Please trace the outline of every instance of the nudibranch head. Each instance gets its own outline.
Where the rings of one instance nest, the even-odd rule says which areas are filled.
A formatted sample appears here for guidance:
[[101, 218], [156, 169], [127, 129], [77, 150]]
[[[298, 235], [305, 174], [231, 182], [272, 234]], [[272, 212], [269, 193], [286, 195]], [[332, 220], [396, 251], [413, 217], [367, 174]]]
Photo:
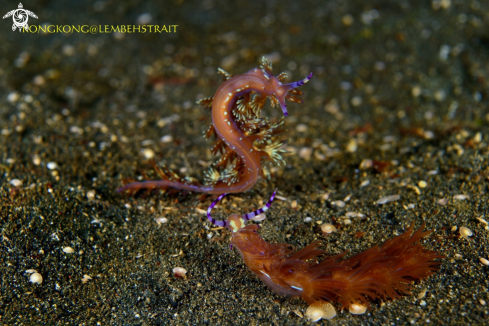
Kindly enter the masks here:
[[272, 63], [268, 61], [264, 56], [262, 59], [261, 69], [254, 69], [250, 72], [257, 74], [261, 72], [262, 76], [268, 80], [268, 82], [264, 90], [269, 96], [273, 97], [277, 100], [280, 105], [285, 116], [289, 115], [287, 111], [287, 105], [285, 102], [286, 99], [293, 102], [297, 102], [302, 103], [302, 100], [294, 95], [301, 95], [303, 92], [294, 89], [299, 87], [303, 85], [309, 81], [312, 77], [312, 72], [305, 78], [295, 82], [287, 84], [282, 83], [287, 77], [287, 73], [282, 73], [275, 77], [272, 72]]
[[301, 95], [302, 93], [297, 90], [293, 90], [305, 84], [311, 79], [313, 74], [312, 72], [305, 78], [296, 82], [285, 84], [281, 83], [287, 78], [287, 73], [282, 73], [275, 77], [272, 72], [272, 63], [268, 61], [264, 56], [262, 62], [261, 69], [255, 68], [247, 73], [256, 75], [266, 80], [263, 92], [277, 101], [280, 105], [285, 116], [289, 116], [285, 99], [296, 102], [302, 102], [296, 95]]
[[303, 85], [309, 81], [312, 77], [313, 73], [311, 72], [307, 77], [299, 81], [287, 84], [280, 84], [277, 88], [275, 92], [275, 95], [280, 105], [285, 116], [288, 116], [287, 108], [286, 104], [285, 99], [294, 100], [294, 102], [296, 98], [291, 94], [289, 94], [289, 92]]

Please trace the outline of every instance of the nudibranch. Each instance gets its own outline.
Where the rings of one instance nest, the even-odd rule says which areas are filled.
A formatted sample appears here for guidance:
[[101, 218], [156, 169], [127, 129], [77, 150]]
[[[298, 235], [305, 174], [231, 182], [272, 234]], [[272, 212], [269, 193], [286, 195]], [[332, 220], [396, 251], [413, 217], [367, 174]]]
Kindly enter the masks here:
[[283, 83], [287, 77], [286, 73], [282, 73], [275, 77], [272, 72], [272, 64], [263, 58], [261, 68], [255, 68], [244, 74], [233, 76], [221, 69], [218, 70], [225, 81], [218, 89], [213, 97], [201, 99], [197, 103], [205, 108], [212, 108], [212, 123], [203, 135], [208, 138], [214, 135], [217, 139], [211, 150], [213, 154], [221, 154], [220, 158], [205, 173], [203, 185], [192, 178], [180, 176], [175, 172], [165, 167], [159, 167], [152, 161], [153, 168], [162, 179], [130, 183], [119, 189], [119, 192], [127, 191], [134, 192], [140, 189], [159, 189], [175, 188], [215, 194], [243, 192], [252, 188], [260, 178], [267, 175], [263, 163], [268, 162], [279, 164], [284, 162], [281, 153], [285, 152], [280, 148], [286, 143], [281, 135], [284, 131], [284, 122], [283, 118], [272, 124], [266, 117], [261, 117], [261, 111], [268, 98], [273, 106], [280, 105], [284, 115], [288, 115], [286, 100], [302, 103], [300, 96], [302, 92], [297, 88], [308, 82], [312, 76], [312, 72], [304, 79], [291, 83]]
[[257, 215], [269, 209], [276, 193], [274, 192], [266, 206], [254, 212], [242, 215], [231, 214], [226, 221], [215, 220], [211, 215], [211, 210], [226, 194], [221, 195], [208, 207], [207, 214], [209, 221], [215, 225], [228, 228], [232, 233], [231, 245], [239, 252], [248, 268], [272, 290], [277, 294], [292, 297], [302, 297], [309, 305], [327, 302], [338, 302], [342, 308], [347, 308], [353, 313], [363, 313], [369, 306], [368, 299], [394, 299], [410, 293], [412, 281], [425, 278], [437, 272], [441, 263], [434, 260], [445, 257], [417, 243], [433, 231], [422, 231], [424, 224], [413, 233], [414, 223], [402, 234], [379, 245], [344, 260], [346, 252], [333, 256], [326, 257], [323, 261], [317, 263], [317, 257], [326, 253], [316, 248], [321, 244], [317, 241], [294, 253], [288, 244], [273, 244], [266, 241], [257, 233], [258, 225], [254, 224], [245, 225], [245, 223]]

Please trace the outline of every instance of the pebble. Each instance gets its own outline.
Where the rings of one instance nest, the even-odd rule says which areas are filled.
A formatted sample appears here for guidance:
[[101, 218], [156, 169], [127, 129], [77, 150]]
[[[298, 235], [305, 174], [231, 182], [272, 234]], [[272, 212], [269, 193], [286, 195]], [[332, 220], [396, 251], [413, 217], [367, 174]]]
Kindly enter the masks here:
[[357, 140], [352, 138], [352, 140], [351, 138], [346, 146], [346, 151], [352, 153], [356, 152], [358, 148], [358, 144]]
[[145, 25], [149, 24], [152, 20], [153, 18], [151, 14], [149, 13], [143, 13], [137, 17], [137, 19], [136, 23], [139, 25]]
[[463, 194], [456, 194], [458, 195], [454, 195], [453, 198], [455, 200], [465, 200], [471, 198], [467, 195]]
[[370, 183], [371, 182], [367, 179], [368, 180], [364, 180], [360, 185], [360, 187], [365, 187], [369, 185]]
[[376, 203], [378, 205], [380, 205], [385, 204], [390, 202], [399, 200], [400, 199], [400, 195], [391, 195], [389, 196], [383, 197], [377, 200]]
[[488, 225], [489, 224], [486, 220], [481, 218], [477, 218], [477, 219], [479, 222], [485, 224], [483, 225]]
[[91, 200], [94, 200], [95, 198], [95, 191], [93, 190], [91, 190], [86, 193], [86, 197]]
[[65, 253], [74, 253], [75, 250], [71, 247], [64, 247], [63, 250]]
[[437, 200], [437, 204], [440, 205], [446, 205], [448, 203], [448, 199], [447, 198], [444, 198]]
[[333, 225], [329, 223], [325, 223], [321, 225], [321, 229], [324, 233], [329, 234], [337, 231], [336, 227]]
[[308, 130], [308, 126], [305, 124], [298, 124], [296, 127], [296, 131], [299, 132], [306, 132]]
[[418, 182], [418, 187], [422, 188], [426, 188], [427, 186], [427, 182], [423, 180], [422, 180]]
[[296, 209], [298, 206], [298, 204], [296, 200], [295, 200], [291, 202], [291, 207], [292, 209]]
[[266, 214], [264, 213], [260, 213], [262, 214], [257, 215], [250, 220], [257, 221], [262, 221], [266, 219]]
[[30, 279], [29, 279], [31, 283], [35, 283], [40, 284], [43, 282], [43, 279], [42, 275], [36, 272], [32, 274], [31, 273]]
[[373, 161], [369, 159], [366, 159], [362, 160], [362, 161], [359, 166], [359, 169], [363, 169], [362, 170], [370, 168], [373, 166]]
[[185, 277], [187, 270], [181, 267], [177, 267], [173, 268], [174, 277], [181, 278]]
[[354, 20], [353, 16], [349, 15], [351, 14], [347, 14], [342, 17], [342, 22], [345, 26], [349, 26], [353, 24]]
[[151, 159], [155, 156], [155, 152], [151, 149], [147, 148], [141, 150], [143, 155], [146, 159]]
[[413, 87], [411, 91], [411, 95], [414, 97], [419, 97], [421, 95], [422, 91], [421, 87], [417, 85]]
[[428, 290], [424, 289], [417, 295], [417, 299], [420, 299], [424, 298], [427, 292], [427, 291]]
[[47, 166], [47, 168], [51, 170], [55, 170], [59, 168], [58, 164], [55, 162], [48, 162], [46, 166]]
[[33, 164], [37, 166], [41, 164], [41, 159], [39, 155], [35, 154], [34, 154], [32, 158], [32, 160]]
[[471, 230], [466, 227], [460, 227], [460, 228], [459, 232], [462, 237], [467, 240], [469, 239], [469, 237], [473, 235], [473, 234], [472, 230]]
[[165, 135], [161, 137], [160, 141], [163, 143], [171, 143], [173, 140], [173, 136], [169, 135]]
[[328, 320], [333, 318], [337, 315], [336, 314], [335, 308], [330, 304], [331, 303], [318, 301], [310, 305], [306, 311], [305, 315], [310, 321], [315, 322], [319, 321], [321, 319], [326, 319]]
[[305, 159], [305, 160], [309, 160], [311, 157], [313, 150], [311, 147], [304, 147], [300, 149], [298, 155], [299, 157]]
[[340, 208], [342, 208], [346, 206], [346, 203], [344, 201], [340, 200], [335, 200], [337, 201], [333, 201], [332, 204], [332, 205], [336, 206]]
[[488, 266], [489, 266], [489, 260], [488, 260], [484, 258], [480, 258], [480, 262], [485, 265]]
[[20, 187], [22, 185], [22, 181], [18, 179], [13, 179], [9, 182], [12, 186], [16, 187]]
[[160, 218], [155, 218], [156, 223], [159, 224], [163, 224], [168, 222], [168, 219], [164, 217], [158, 217]]
[[12, 92], [7, 95], [7, 99], [10, 103], [14, 103], [18, 101], [20, 98], [20, 94], [17, 92]]
[[363, 100], [362, 97], [358, 96], [356, 96], [352, 98], [351, 101], [352, 106], [357, 107], [361, 105]]
[[351, 306], [350, 304], [349, 310], [351, 314], [364, 314], [366, 312], [367, 308], [368, 307], [358, 304], [352, 304]]

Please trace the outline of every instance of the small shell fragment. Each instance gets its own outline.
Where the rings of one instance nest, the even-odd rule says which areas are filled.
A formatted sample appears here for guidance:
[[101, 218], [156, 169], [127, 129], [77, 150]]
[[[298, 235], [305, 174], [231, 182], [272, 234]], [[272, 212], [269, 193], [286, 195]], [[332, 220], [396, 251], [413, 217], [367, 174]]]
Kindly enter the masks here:
[[427, 292], [427, 291], [428, 290], [424, 289], [417, 295], [417, 299], [420, 299], [424, 298]]
[[12, 186], [16, 187], [20, 187], [22, 185], [22, 181], [18, 179], [13, 179], [9, 182]]
[[338, 207], [341, 208], [345, 207], [345, 205], [346, 205], [344, 201], [340, 200], [337, 200], [332, 202], [333, 205]]
[[266, 219], [266, 214], [264, 213], [260, 213], [262, 214], [257, 215], [250, 220], [257, 221], [262, 221]]
[[359, 169], [363, 169], [361, 170], [367, 169], [373, 166], [373, 161], [369, 159], [365, 159], [360, 163], [359, 168]]
[[156, 223], [159, 224], [163, 224], [168, 222], [168, 219], [164, 217], [158, 217], [160, 218], [155, 218]]
[[71, 247], [64, 247], [63, 250], [65, 253], [73, 253], [75, 250]]
[[174, 277], [181, 278], [185, 277], [187, 270], [181, 267], [177, 267], [173, 268]]
[[455, 200], [465, 200], [471, 198], [467, 195], [463, 194], [456, 194], [458, 195], [454, 195], [453, 198]]
[[207, 211], [198, 207], [194, 210], [197, 210], [195, 211], [201, 214], [207, 214]]
[[428, 184], [427, 183], [426, 181], [422, 180], [418, 182], [418, 187], [421, 188], [426, 188]]
[[43, 280], [42, 275], [36, 272], [32, 274], [31, 273], [30, 279], [29, 279], [31, 283], [34, 283], [41, 284]]
[[291, 207], [292, 209], [296, 209], [298, 205], [297, 201], [295, 200], [291, 202]]
[[484, 258], [480, 258], [480, 262], [485, 265], [488, 266], [489, 266], [489, 260], [488, 260]]
[[447, 198], [443, 198], [436, 201], [438, 202], [435, 202], [439, 205], [446, 205], [448, 203], [448, 199]]
[[33, 164], [36, 165], [36, 166], [41, 164], [41, 159], [39, 155], [35, 154], [34, 154], [32, 158]]
[[459, 231], [461, 236], [468, 241], [469, 237], [473, 235], [473, 232], [469, 229], [466, 227], [460, 227], [460, 231]]
[[349, 310], [351, 314], [364, 314], [366, 312], [367, 308], [368, 307], [358, 304], [352, 304], [351, 306], [350, 304]]
[[360, 185], [360, 187], [364, 187], [369, 185], [370, 183], [371, 182], [367, 179], [368, 180], [364, 180]]
[[329, 223], [325, 223], [321, 225], [321, 230], [325, 233], [329, 234], [337, 231], [336, 227], [333, 225]]
[[276, 195], [275, 198], [279, 200], [286, 201], [287, 201], [287, 198], [279, 195]]
[[345, 217], [349, 218], [353, 217], [357, 217], [361, 219], [365, 218], [365, 214], [351, 211], [345, 214]]
[[88, 199], [93, 200], [95, 199], [95, 191], [93, 190], [89, 190], [91, 191], [87, 191], [86, 196]]
[[164, 143], [171, 143], [173, 141], [173, 137], [170, 135], [166, 135], [162, 137], [161, 137], [160, 141]]
[[306, 311], [305, 316], [306, 314], [306, 318], [313, 322], [317, 322], [321, 319], [328, 319], [328, 320], [333, 318], [336, 316], [336, 312], [334, 308], [330, 303], [318, 301], [310, 305]]
[[484, 225], [488, 225], [488, 223], [485, 219], [481, 218], [477, 218], [477, 220], [481, 223], [486, 224]]
[[141, 152], [146, 159], [151, 159], [155, 156], [155, 152], [152, 149], [148, 148], [144, 148], [146, 149], [142, 149]]
[[25, 271], [25, 273], [29, 273], [30, 274], [38, 272], [34, 269], [29, 269]]
[[358, 148], [358, 143], [356, 139], [352, 138], [352, 140], [351, 138], [346, 146], [346, 151], [352, 153], [356, 152]]
[[386, 204], [386, 203], [399, 200], [400, 199], [400, 195], [392, 195], [384, 197], [383, 197], [377, 200], [376, 203], [378, 205]]
[[46, 163], [48, 164], [46, 165], [48, 169], [53, 170], [55, 170], [59, 168], [58, 164], [55, 162], [48, 162], [50, 163]]
[[298, 155], [299, 157], [305, 159], [305, 160], [309, 160], [311, 157], [313, 150], [312, 148], [308, 147], [304, 147], [300, 149]]
[[301, 318], [304, 318], [303, 314], [297, 309], [296, 309], [292, 311], [294, 312], [294, 313]]

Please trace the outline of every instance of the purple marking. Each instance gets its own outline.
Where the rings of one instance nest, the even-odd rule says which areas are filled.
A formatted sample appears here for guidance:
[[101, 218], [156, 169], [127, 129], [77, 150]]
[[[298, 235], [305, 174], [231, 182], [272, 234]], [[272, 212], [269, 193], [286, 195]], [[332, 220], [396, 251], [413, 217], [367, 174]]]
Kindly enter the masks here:
[[[292, 89], [297, 88], [303, 85], [309, 81], [312, 78], [313, 74], [312, 71], [307, 77], [303, 79], [296, 82], [290, 83], [282, 86], [286, 86], [287, 91], [291, 90]], [[278, 100], [282, 110], [284, 114], [284, 116], [288, 116], [287, 105], [286, 107], [285, 97], [279, 96], [281, 97], [277, 97]]]
[[271, 197], [267, 203], [264, 207], [250, 213], [249, 213], [242, 215], [243, 219], [247, 221], [260, 214], [268, 210], [270, 207], [273, 201], [277, 191], [277, 189], [276, 188]]
[[211, 211], [217, 204], [226, 194], [225, 192], [224, 194], [220, 195], [209, 207], [207, 211], [207, 216], [209, 221], [213, 224], [220, 227], [226, 227], [227, 225], [227, 221], [219, 221], [214, 219], [211, 215]]
[[301, 86], [308, 82], [312, 77], [313, 75], [312, 71], [307, 77], [303, 79], [293, 83], [287, 84], [290, 85], [291, 89], [293, 89]]

